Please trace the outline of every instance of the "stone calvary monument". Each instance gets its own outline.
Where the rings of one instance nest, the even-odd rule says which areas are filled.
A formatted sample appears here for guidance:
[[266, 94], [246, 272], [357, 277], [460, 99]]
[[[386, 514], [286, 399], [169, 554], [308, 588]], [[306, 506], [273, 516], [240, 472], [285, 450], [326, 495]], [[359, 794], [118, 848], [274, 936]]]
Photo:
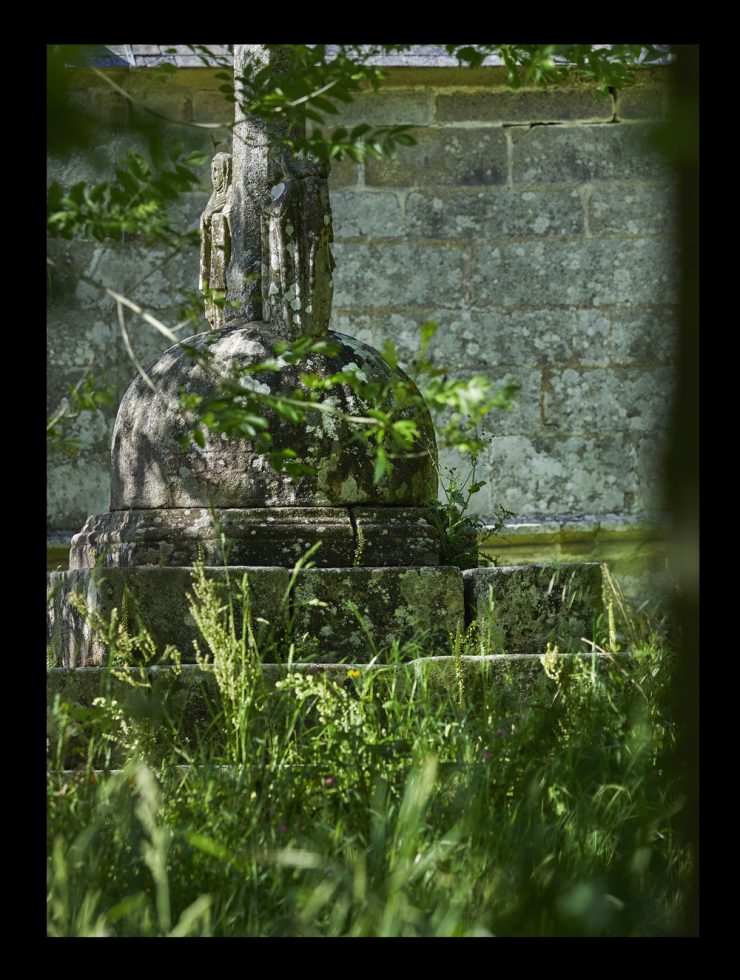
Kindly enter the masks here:
[[[107, 619], [114, 608], [134, 607], [160, 648], [173, 643], [189, 661], [197, 634], [188, 599], [194, 562], [202, 560], [211, 579], [236, 581], [248, 577], [253, 617], [281, 635], [291, 631], [299, 660], [363, 662], [373, 655], [368, 633], [377, 649], [424, 633], [428, 653], [449, 653], [450, 637], [495, 596], [503, 624], [508, 601], [513, 627], [500, 638], [508, 652], [543, 652], [545, 638], [586, 635], [599, 602], [598, 566], [555, 570], [507, 569], [462, 570], [440, 564], [440, 542], [428, 510], [437, 498], [436, 444], [430, 415], [409, 379], [386, 364], [378, 350], [329, 329], [333, 288], [332, 228], [327, 164], [291, 155], [261, 121], [245, 116], [237, 100], [232, 152], [215, 154], [211, 171], [213, 191], [201, 218], [200, 283], [209, 329], [170, 348], [146, 371], [155, 388], [139, 375], [121, 401], [112, 438], [110, 512], [91, 517], [72, 541], [69, 571], [52, 573], [51, 644], [57, 662], [66, 668], [104, 664], [105, 648], [71, 595], [83, 596], [86, 607]], [[351, 384], [337, 383], [322, 394], [322, 408], [293, 423], [266, 409], [274, 450], [291, 449], [309, 466], [297, 475], [282, 470], [254, 440], [205, 431], [201, 446], [189, 439], [192, 422], [180, 399], [183, 392], [207, 400], [215, 395], [219, 378], [237, 378], [244, 388], [267, 396], [301, 390], [300, 372], [307, 370], [322, 378], [349, 371], [384, 392], [382, 405], [367, 403]], [[377, 483], [373, 442], [359, 439], [353, 420], [375, 408], [414, 420], [420, 435], [416, 452], [398, 459]], [[251, 374], [243, 369], [275, 357], [276, 344], [303, 339], [328, 340], [330, 349], [274, 371]], [[264, 48], [237, 44], [234, 57], [237, 81], [254, 59], [265, 61]], [[289, 590], [294, 565], [313, 547], [312, 567], [299, 569]], [[419, 397], [395, 403], [393, 380]]]

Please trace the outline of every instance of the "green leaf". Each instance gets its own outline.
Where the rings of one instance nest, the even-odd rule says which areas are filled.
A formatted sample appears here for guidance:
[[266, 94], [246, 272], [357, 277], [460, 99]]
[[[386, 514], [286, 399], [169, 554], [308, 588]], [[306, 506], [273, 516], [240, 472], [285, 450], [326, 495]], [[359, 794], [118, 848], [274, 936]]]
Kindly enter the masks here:
[[309, 104], [314, 107], [325, 113], [332, 114], [338, 113], [338, 108], [330, 100], [319, 97], [315, 97], [311, 99]]
[[382, 356], [392, 371], [396, 371], [398, 364], [398, 354], [396, 346], [390, 339], [385, 339], [381, 349]]
[[187, 838], [189, 844], [204, 853], [223, 861], [231, 859], [231, 855], [227, 848], [210, 838], [202, 834], [192, 831], [188, 833]]
[[420, 357], [423, 357], [427, 349], [429, 342], [436, 333], [438, 328], [437, 324], [433, 321], [425, 321], [420, 328], [421, 335], [420, 352]]
[[149, 165], [143, 156], [134, 152], [130, 152], [126, 161], [131, 172], [139, 179], [143, 181], [147, 179], [151, 172]]
[[377, 450], [376, 459], [373, 476], [373, 482], [376, 486], [389, 468], [389, 462], [385, 451], [382, 446], [378, 446]]
[[184, 151], [184, 145], [181, 139], [177, 139], [172, 142], [169, 149], [169, 159], [174, 162], [178, 160]]

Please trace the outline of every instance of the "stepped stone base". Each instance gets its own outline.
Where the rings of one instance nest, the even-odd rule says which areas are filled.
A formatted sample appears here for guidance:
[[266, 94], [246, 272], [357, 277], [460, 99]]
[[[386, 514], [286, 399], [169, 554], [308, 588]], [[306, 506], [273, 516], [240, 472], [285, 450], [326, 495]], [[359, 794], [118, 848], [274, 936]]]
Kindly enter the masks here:
[[[217, 582], [225, 604], [229, 592], [238, 597], [243, 576], [247, 576], [254, 630], [263, 646], [263, 657], [269, 660], [273, 654], [268, 642], [268, 636], [283, 644], [290, 636], [295, 642], [296, 659], [319, 661], [371, 660], [375, 649], [385, 651], [393, 641], [404, 643], [418, 636], [429, 652], [449, 652], [450, 636], [464, 620], [464, 592], [461, 572], [454, 567], [341, 568], [333, 569], [315, 568], [299, 572], [289, 593], [291, 573], [286, 567], [206, 567], [206, 577]], [[69, 668], [104, 664], [107, 644], [71, 599], [73, 593], [80, 597], [89, 612], [96, 612], [107, 624], [114, 609], [125, 610], [129, 632], [136, 633], [140, 621], [150, 633], [161, 654], [168, 643], [178, 648], [184, 662], [195, 662], [194, 640], [202, 641], [189, 609], [192, 586], [192, 567], [106, 567], [95, 569], [78, 569], [50, 574], [49, 642], [54, 662]]]
[[558, 643], [562, 652], [585, 648], [581, 638], [593, 638], [595, 618], [603, 614], [602, 575], [599, 563], [573, 563], [556, 565], [517, 565], [467, 570], [463, 572], [467, 620], [479, 619], [490, 632], [491, 649], [512, 654], [529, 654], [544, 653], [547, 643]]
[[89, 518], [80, 532], [72, 538], [69, 568], [161, 566], [188, 566], [199, 560], [212, 565], [277, 566], [292, 567], [313, 545], [319, 545], [311, 560], [319, 567], [392, 566], [431, 566], [439, 564], [439, 538], [427, 515], [427, 509], [419, 507], [354, 507], [190, 508], [115, 511]]

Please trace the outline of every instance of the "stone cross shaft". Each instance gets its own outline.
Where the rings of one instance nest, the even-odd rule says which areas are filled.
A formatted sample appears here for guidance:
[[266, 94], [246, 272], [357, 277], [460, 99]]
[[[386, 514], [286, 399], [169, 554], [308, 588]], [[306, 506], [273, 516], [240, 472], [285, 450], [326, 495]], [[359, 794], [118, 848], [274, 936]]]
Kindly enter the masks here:
[[293, 59], [288, 45], [269, 52], [259, 45], [234, 45], [234, 71], [236, 104], [232, 154], [217, 153], [212, 166], [213, 193], [200, 222], [202, 234], [200, 288], [205, 297], [206, 317], [214, 330], [239, 320], [270, 322], [286, 339], [323, 336], [328, 329], [333, 291], [332, 225], [328, 186], [329, 162], [293, 153], [284, 144], [289, 125], [277, 115], [269, 120], [245, 114], [242, 78], [268, 65], [278, 73], [288, 71]]

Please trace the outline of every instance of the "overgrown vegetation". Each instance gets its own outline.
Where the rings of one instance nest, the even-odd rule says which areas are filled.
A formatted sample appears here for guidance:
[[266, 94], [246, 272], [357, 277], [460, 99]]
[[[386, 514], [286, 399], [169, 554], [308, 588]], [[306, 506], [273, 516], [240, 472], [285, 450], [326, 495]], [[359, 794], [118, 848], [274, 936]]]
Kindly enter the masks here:
[[[49, 934], [57, 936], [314, 936], [667, 935], [679, 931], [684, 886], [692, 858], [675, 829], [683, 801], [681, 786], [670, 776], [676, 733], [667, 698], [673, 659], [652, 632], [630, 627], [644, 642], [630, 657], [566, 658], [551, 649], [526, 684], [518, 670], [466, 660], [466, 654], [486, 652], [486, 624], [458, 637], [451, 674], [434, 662], [404, 664], [408, 650], [381, 651], [385, 665], [359, 669], [349, 665], [330, 676], [291, 667], [292, 649], [281, 651], [282, 669], [261, 667], [273, 640], [256, 638], [246, 585], [235, 580], [230, 601], [195, 570], [193, 613], [203, 636], [199, 658], [213, 683], [185, 708], [143, 668], [147, 648], [138, 668], [131, 665], [132, 651], [112, 657], [93, 706], [54, 702], [49, 743]], [[118, 619], [108, 637], [115, 643], [132, 630]]]

